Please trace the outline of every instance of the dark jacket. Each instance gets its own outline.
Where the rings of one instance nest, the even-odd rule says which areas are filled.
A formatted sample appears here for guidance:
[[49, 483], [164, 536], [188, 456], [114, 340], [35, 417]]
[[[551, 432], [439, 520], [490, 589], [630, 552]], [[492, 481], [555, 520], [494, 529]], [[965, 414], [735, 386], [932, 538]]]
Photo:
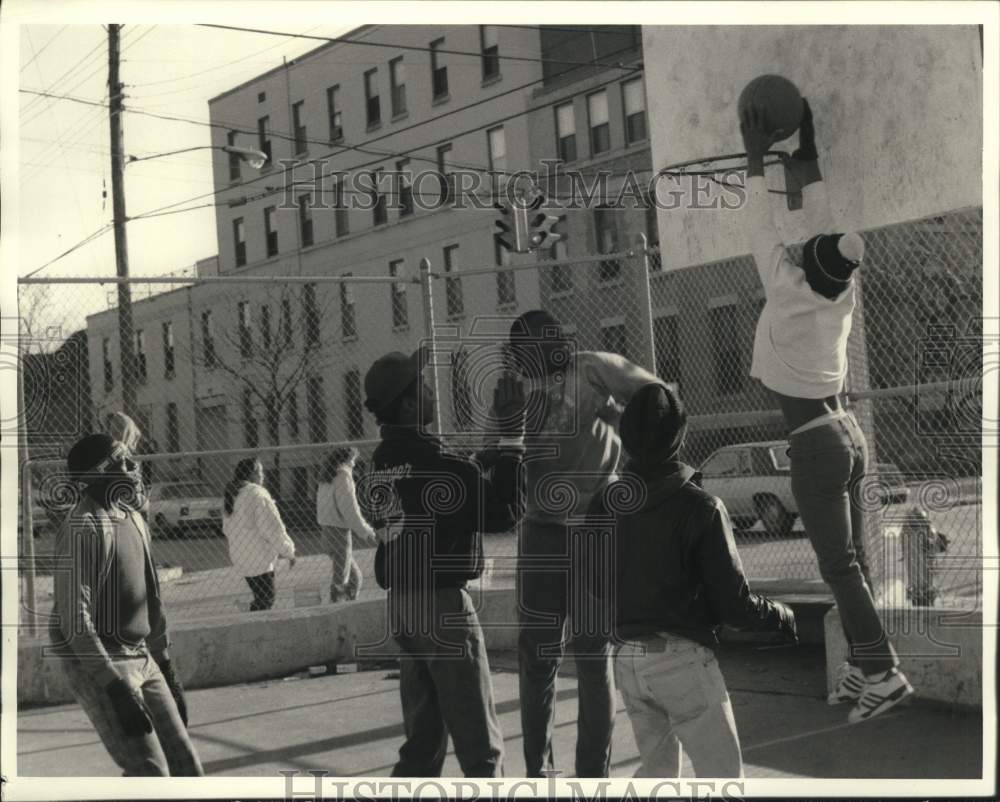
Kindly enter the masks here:
[[723, 502], [700, 488], [700, 474], [682, 462], [668, 463], [654, 478], [641, 479], [627, 467], [620, 481], [645, 484], [644, 494], [624, 512], [621, 500], [630, 494], [615, 491], [615, 483], [595, 499], [590, 511], [595, 523], [604, 519], [614, 560], [601, 595], [611, 598], [611, 614], [618, 640], [638, 639], [661, 631], [679, 635], [711, 647], [718, 643], [717, 632], [722, 624], [738, 629], [779, 631], [780, 617], [771, 601], [750, 591], [735, 544], [730, 520]]
[[481, 533], [512, 529], [523, 513], [525, 497], [521, 467], [523, 448], [493, 448], [471, 458], [447, 450], [439, 439], [411, 427], [386, 426], [381, 429], [382, 441], [374, 451], [370, 468], [357, 486], [360, 509], [375, 528], [387, 527], [387, 541], [379, 544], [375, 558], [375, 577], [382, 588], [411, 589], [415, 587], [461, 587], [482, 574], [484, 564]]

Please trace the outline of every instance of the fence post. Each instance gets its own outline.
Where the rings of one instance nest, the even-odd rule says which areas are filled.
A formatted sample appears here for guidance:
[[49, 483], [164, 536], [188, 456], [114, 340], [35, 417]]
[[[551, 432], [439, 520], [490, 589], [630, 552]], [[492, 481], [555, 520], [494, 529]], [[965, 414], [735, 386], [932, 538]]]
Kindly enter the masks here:
[[430, 271], [430, 260], [425, 257], [420, 260], [419, 266], [424, 318], [424, 328], [425, 340], [429, 340], [431, 346], [429, 350], [430, 359], [427, 367], [430, 371], [435, 401], [434, 430], [436, 434], [442, 433], [441, 414], [442, 397], [439, 391], [438, 370], [434, 348], [436, 335], [435, 331], [432, 284], [433, 276]]
[[633, 272], [638, 305], [639, 353], [639, 364], [656, 374], [656, 350], [653, 325], [653, 317], [650, 278], [649, 253], [645, 233], [639, 233], [636, 239], [636, 252], [640, 257], [639, 269]]
[[23, 381], [23, 361], [17, 373], [17, 386], [19, 418], [21, 422], [18, 433], [19, 455], [22, 472], [21, 499], [22, 526], [19, 567], [23, 571], [24, 583], [24, 593], [21, 599], [21, 609], [27, 611], [28, 633], [33, 636], [37, 634], [37, 608], [36, 604], [33, 517], [31, 485], [31, 474], [27, 439], [28, 435], [28, 419], [25, 407]]

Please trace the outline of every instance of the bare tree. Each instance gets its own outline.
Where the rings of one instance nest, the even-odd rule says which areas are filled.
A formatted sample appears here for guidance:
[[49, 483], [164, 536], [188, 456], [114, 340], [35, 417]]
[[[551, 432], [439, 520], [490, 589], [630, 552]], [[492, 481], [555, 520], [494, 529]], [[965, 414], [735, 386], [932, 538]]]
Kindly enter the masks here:
[[61, 341], [61, 326], [58, 333], [51, 331], [52, 327], [48, 324], [51, 320], [52, 291], [50, 285], [44, 284], [21, 285], [18, 289], [18, 312], [20, 347], [23, 353], [40, 353], [45, 350], [44, 343], [49, 340], [54, 344]]

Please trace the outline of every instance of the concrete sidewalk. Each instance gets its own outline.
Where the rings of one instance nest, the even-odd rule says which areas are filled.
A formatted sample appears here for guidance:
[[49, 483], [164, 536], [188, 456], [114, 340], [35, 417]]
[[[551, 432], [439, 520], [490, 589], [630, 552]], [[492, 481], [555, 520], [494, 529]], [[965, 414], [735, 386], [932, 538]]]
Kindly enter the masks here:
[[[735, 644], [719, 651], [741, 736], [748, 778], [975, 778], [980, 776], [982, 719], [978, 713], [953, 711], [913, 703], [860, 726], [846, 724], [847, 708], [826, 706], [823, 647], [771, 648]], [[276, 776], [279, 770], [323, 769], [338, 776], [389, 776], [403, 737], [396, 677], [386, 669], [308, 679], [279, 680], [189, 692], [191, 731], [208, 775]], [[21, 711], [18, 722], [18, 774], [33, 776], [116, 776], [120, 774], [105, 752], [86, 718], [75, 704]], [[515, 654], [491, 654], [495, 692], [506, 747], [505, 775], [512, 778], [524, 773]], [[566, 776], [573, 775], [577, 690], [571, 660], [564, 667], [558, 690], [555, 742], [557, 768]], [[631, 777], [638, 764], [638, 753], [620, 697], [611, 769], [612, 777]], [[449, 753], [444, 775], [461, 776], [456, 759]]]

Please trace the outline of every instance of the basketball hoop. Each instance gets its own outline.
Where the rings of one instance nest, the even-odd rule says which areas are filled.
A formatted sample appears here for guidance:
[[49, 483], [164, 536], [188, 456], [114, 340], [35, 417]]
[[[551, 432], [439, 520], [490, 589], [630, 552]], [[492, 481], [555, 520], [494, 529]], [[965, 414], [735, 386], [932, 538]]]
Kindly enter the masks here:
[[[735, 153], [694, 159], [670, 164], [658, 171], [658, 175], [664, 175], [679, 181], [691, 177], [704, 177], [721, 186], [737, 189], [745, 189], [745, 175], [748, 168], [747, 153]], [[787, 196], [789, 210], [801, 208], [801, 189], [793, 178], [789, 171], [790, 154], [779, 150], [765, 152], [764, 168], [780, 165], [784, 166], [785, 180], [785, 189], [767, 189], [769, 193]]]

